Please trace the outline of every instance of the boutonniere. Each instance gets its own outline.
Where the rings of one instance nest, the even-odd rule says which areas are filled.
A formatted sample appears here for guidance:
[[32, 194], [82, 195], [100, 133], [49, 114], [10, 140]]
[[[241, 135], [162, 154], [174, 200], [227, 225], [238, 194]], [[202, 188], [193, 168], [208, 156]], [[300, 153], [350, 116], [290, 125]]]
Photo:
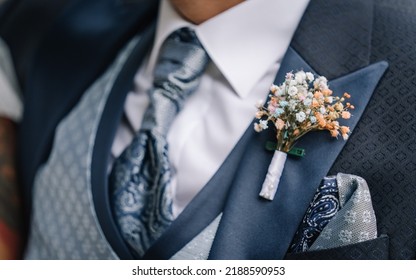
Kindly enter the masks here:
[[352, 116], [349, 110], [354, 109], [353, 105], [345, 101], [351, 97], [348, 93], [344, 93], [342, 97], [336, 97], [332, 95], [333, 92], [329, 89], [327, 79], [321, 75], [316, 77], [310, 72], [300, 71], [294, 74], [290, 72], [286, 74], [285, 80], [280, 86], [272, 85], [270, 91], [269, 99], [265, 107], [261, 101], [257, 105], [258, 110], [255, 117], [260, 121], [254, 123], [255, 131], [260, 132], [269, 128], [269, 124], [276, 129], [276, 142], [266, 144], [266, 148], [274, 150], [274, 155], [270, 165], [260, 193], [261, 197], [270, 200], [274, 198], [284, 166], [288, 154], [302, 157], [306, 152], [302, 149], [294, 147], [297, 141], [310, 131], [325, 130], [329, 131], [331, 136], [337, 138], [341, 136], [344, 140], [348, 139], [350, 131], [349, 127], [340, 125], [338, 119], [348, 119]]

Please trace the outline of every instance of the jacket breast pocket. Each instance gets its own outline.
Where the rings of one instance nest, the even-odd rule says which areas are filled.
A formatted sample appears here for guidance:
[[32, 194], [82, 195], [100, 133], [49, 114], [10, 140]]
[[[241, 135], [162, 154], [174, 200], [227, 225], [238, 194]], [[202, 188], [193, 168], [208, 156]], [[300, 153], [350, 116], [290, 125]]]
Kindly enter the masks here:
[[286, 255], [284, 259], [293, 260], [361, 260], [384, 260], [389, 259], [389, 237], [386, 235], [381, 235], [380, 237], [371, 240], [335, 248], [304, 252], [300, 253], [291, 253]]

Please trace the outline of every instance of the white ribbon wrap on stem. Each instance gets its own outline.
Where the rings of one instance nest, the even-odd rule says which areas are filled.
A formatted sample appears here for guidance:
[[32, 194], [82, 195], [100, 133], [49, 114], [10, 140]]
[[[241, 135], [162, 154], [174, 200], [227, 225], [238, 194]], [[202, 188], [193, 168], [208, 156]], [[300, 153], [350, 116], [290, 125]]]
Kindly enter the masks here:
[[271, 201], [274, 199], [279, 183], [285, 164], [287, 157], [287, 153], [282, 152], [276, 150], [273, 157], [268, 169], [264, 183], [263, 183], [261, 191], [259, 195], [264, 198]]

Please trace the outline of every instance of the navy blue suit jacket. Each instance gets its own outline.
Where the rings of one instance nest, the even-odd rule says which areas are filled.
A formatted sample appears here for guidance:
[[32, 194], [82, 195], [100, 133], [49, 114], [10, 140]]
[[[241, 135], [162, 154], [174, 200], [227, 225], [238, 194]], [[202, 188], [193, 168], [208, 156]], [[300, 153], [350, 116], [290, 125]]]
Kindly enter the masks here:
[[[394, 258], [410, 259], [416, 257], [416, 186], [415, 147], [416, 131], [414, 78], [416, 69], [412, 62], [416, 55], [413, 45], [416, 37], [411, 20], [416, 13], [412, 0], [392, 1], [388, 0], [360, 1], [315, 0], [309, 5], [275, 80], [281, 82], [286, 71], [301, 69], [314, 71], [329, 78], [333, 88], [352, 93], [357, 109], [349, 124], [354, 130], [349, 142], [332, 141], [318, 133], [308, 135], [300, 144], [308, 149], [308, 154], [303, 160], [289, 159], [276, 198], [272, 203], [257, 198], [257, 194], [272, 155], [260, 145], [272, 136], [247, 131], [216, 174], [147, 254], [144, 258], [168, 258], [193, 238], [222, 211], [223, 215], [209, 258], [222, 259], [332, 258], [351, 259]], [[56, 126], [78, 101], [87, 87], [93, 83], [113, 60], [118, 50], [137, 33], [144, 38], [134, 51], [115, 82], [98, 129], [91, 171], [94, 200], [101, 226], [109, 242], [121, 258], [132, 258], [120, 237], [112, 219], [107, 195], [103, 193], [102, 186], [107, 186], [106, 163], [118, 123], [122, 115], [125, 95], [132, 85], [133, 77], [152, 41], [157, 10], [157, 1], [98, 0], [82, 1], [70, 0], [62, 1], [11, 1], [1, 10], [0, 34], [10, 47], [24, 93], [25, 109], [19, 135], [19, 170], [27, 207], [30, 210], [33, 179], [38, 167], [47, 160]], [[323, 176], [339, 172], [357, 174], [368, 181], [378, 222], [379, 238], [341, 248], [291, 255], [286, 253], [288, 247], [319, 182]], [[44, 13], [42, 20], [29, 22], [25, 19], [37, 9]], [[40, 2], [50, 4], [47, 8], [39, 6]]]

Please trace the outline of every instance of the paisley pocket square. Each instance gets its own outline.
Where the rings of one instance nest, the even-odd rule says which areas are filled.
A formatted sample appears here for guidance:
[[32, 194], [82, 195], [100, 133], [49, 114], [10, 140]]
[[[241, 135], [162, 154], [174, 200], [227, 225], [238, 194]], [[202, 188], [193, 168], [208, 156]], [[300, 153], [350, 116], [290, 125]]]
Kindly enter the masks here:
[[376, 217], [373, 209], [369, 189], [366, 182], [363, 178], [353, 175], [339, 173], [335, 176], [329, 177], [325, 177], [322, 181], [315, 194], [295, 235], [288, 252], [293, 253], [333, 248], [352, 244], [373, 239], [377, 237]]

